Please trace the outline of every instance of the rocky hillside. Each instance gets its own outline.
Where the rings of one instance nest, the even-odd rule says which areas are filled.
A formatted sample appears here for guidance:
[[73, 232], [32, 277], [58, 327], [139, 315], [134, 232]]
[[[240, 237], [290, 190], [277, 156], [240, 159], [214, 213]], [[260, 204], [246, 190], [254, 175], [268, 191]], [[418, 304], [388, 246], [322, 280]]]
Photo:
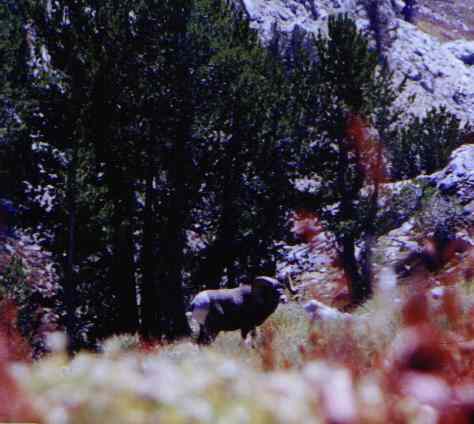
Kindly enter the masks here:
[[[433, 106], [446, 105], [448, 109], [464, 120], [474, 121], [474, 47], [472, 2], [467, 0], [455, 0], [447, 2], [438, 0], [421, 0], [415, 23], [408, 23], [403, 18], [404, 0], [384, 0], [380, 2], [378, 25], [381, 29], [386, 57], [398, 80], [407, 79], [407, 89], [401, 102], [416, 94], [416, 97], [409, 109], [420, 116]], [[373, 35], [376, 24], [372, 15], [368, 11], [368, 0], [240, 0], [254, 27], [258, 29], [264, 42], [268, 43], [276, 31], [289, 41], [297, 34], [309, 34], [324, 30], [329, 15], [336, 13], [347, 13], [355, 19], [360, 27], [366, 29], [368, 33]]]
[[420, 6], [418, 14], [417, 26], [424, 31], [437, 37], [442, 41], [452, 41], [460, 38], [464, 38], [470, 40], [474, 40], [474, 3], [470, 0], [457, 0], [453, 1], [439, 0], [419, 0]]

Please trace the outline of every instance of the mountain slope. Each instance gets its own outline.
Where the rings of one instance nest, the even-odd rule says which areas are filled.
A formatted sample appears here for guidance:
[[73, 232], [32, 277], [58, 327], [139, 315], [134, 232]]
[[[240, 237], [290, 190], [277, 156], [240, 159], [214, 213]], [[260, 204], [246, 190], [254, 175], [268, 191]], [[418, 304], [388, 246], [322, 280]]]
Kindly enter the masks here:
[[[473, 6], [466, 0], [458, 0], [451, 2], [443, 2], [432, 0], [424, 0], [420, 6], [418, 23], [414, 25], [406, 22], [402, 19], [403, 1], [381, 0], [380, 5], [380, 12], [385, 22], [382, 29], [387, 42], [385, 47], [388, 61], [398, 81], [408, 78], [404, 100], [415, 94], [416, 98], [408, 110], [421, 116], [433, 106], [444, 105], [464, 121], [474, 121], [474, 41], [462, 37], [473, 37], [474, 14], [469, 14]], [[355, 19], [360, 27], [370, 33], [371, 24], [365, 0], [241, 0], [241, 4], [244, 8], [254, 28], [258, 30], [264, 43], [268, 43], [277, 31], [291, 49], [291, 39], [297, 34], [315, 34], [320, 30], [324, 31], [328, 15], [336, 13], [347, 13]]]

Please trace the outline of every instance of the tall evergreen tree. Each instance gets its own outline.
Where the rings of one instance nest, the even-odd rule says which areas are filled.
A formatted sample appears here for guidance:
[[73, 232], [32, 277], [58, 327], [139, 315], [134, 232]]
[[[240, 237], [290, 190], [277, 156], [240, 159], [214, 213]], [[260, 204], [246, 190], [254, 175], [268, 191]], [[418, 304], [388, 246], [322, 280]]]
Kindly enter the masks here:
[[[123, 175], [128, 175], [127, 165], [130, 157], [123, 153], [130, 141], [123, 138], [127, 131], [117, 92], [123, 87], [107, 83], [108, 72], [120, 70], [124, 56], [129, 53], [131, 29], [130, 6], [107, 2], [96, 5], [79, 4], [67, 0], [53, 3], [22, 2], [31, 23], [30, 38], [33, 74], [31, 93], [38, 103], [38, 110], [31, 118], [29, 124], [49, 156], [42, 164], [46, 181], [54, 187], [54, 206], [51, 211], [53, 224], [51, 246], [60, 259], [66, 257], [63, 267], [64, 297], [66, 308], [66, 327], [72, 342], [80, 334], [76, 312], [81, 305], [79, 291], [82, 277], [78, 274], [85, 265], [100, 258], [121, 256], [121, 260], [109, 262], [107, 278], [111, 280], [111, 292], [115, 300], [118, 318], [109, 327], [109, 331], [134, 331], [138, 325], [138, 318], [134, 279], [132, 229], [124, 222], [131, 206], [131, 182]], [[100, 188], [92, 179], [90, 173], [102, 176], [102, 196], [94, 196], [111, 207], [112, 227], [110, 232], [96, 221], [97, 227], [81, 220], [90, 200], [80, 195], [95, 186], [95, 192]], [[91, 251], [87, 244], [98, 246], [100, 239], [109, 245], [98, 247], [100, 251]], [[104, 152], [118, 155], [102, 162]], [[60, 223], [66, 226], [68, 237], [64, 238]], [[117, 81], [124, 82], [123, 73], [116, 73]], [[107, 205], [103, 203], [93, 205], [99, 210]], [[96, 122], [103, 117], [100, 129]], [[52, 168], [51, 156], [57, 161]], [[97, 166], [89, 166], [95, 159]], [[80, 225], [85, 231], [77, 232]]]
[[28, 97], [24, 87], [27, 79], [26, 60], [27, 62], [24, 23], [22, 14], [15, 1], [4, 1], [0, 6], [0, 179], [2, 190], [0, 196], [8, 198], [16, 203], [24, 202], [22, 182], [27, 176], [32, 177], [32, 171], [29, 165], [33, 155], [31, 148], [32, 144], [25, 135], [25, 127], [21, 116], [33, 107], [32, 101]]
[[241, 274], [247, 274], [247, 279], [259, 272], [274, 272], [275, 259], [271, 255], [271, 242], [282, 235], [291, 191], [289, 172], [287, 167], [290, 145], [288, 138], [290, 124], [287, 117], [289, 94], [282, 67], [271, 52], [262, 48], [256, 33], [242, 14], [221, 2], [201, 1], [197, 25], [201, 44], [209, 46], [202, 52], [208, 55], [206, 62], [199, 70], [202, 83], [199, 88], [198, 96], [207, 99], [206, 108], [199, 112], [202, 123], [197, 134], [207, 140], [208, 147], [202, 168], [206, 171], [203, 208], [215, 211], [208, 215], [207, 247], [200, 254], [197, 269], [193, 279], [194, 285], [215, 288], [224, 283], [234, 285]]
[[[93, 339], [119, 332], [141, 331], [145, 337], [170, 339], [190, 333], [185, 315], [185, 299], [196, 287], [236, 283], [238, 275], [273, 271], [275, 263], [271, 247], [274, 240], [282, 239], [293, 189], [290, 180], [296, 171], [294, 153], [292, 114], [298, 110], [284, 71], [274, 53], [264, 49], [243, 15], [225, 1], [132, 1], [76, 2], [69, 0], [44, 2], [26, 1], [20, 2], [30, 24], [27, 39], [30, 47], [31, 75], [29, 94], [38, 107], [28, 118], [30, 140], [35, 139], [39, 179], [29, 183], [37, 201], [36, 228], [48, 236], [45, 240], [62, 266], [66, 326], [74, 347], [83, 342], [85, 332]], [[191, 230], [208, 244], [198, 252], [189, 246], [187, 237]]]
[[[313, 200], [313, 209], [334, 235], [339, 254], [350, 285], [349, 289], [354, 305], [363, 302], [371, 293], [370, 251], [375, 234], [375, 221], [380, 184], [384, 176], [383, 139], [379, 138], [385, 134], [372, 131], [395, 119], [388, 112], [397, 95], [386, 68], [379, 67], [377, 54], [369, 50], [367, 41], [348, 17], [342, 15], [329, 18], [327, 38], [320, 33], [315, 42], [318, 60], [313, 69], [313, 82], [304, 107], [312, 117], [317, 140], [313, 142], [313, 157], [311, 170], [319, 175], [320, 188]], [[356, 256], [357, 245], [361, 250], [361, 254]]]

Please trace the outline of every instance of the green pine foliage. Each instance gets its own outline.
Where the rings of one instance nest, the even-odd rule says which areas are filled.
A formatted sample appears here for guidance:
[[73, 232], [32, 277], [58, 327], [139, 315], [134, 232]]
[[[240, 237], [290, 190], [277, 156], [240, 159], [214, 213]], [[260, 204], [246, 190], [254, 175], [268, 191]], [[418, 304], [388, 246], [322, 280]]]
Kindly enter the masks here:
[[[94, 346], [97, 340], [113, 334], [138, 332], [148, 339], [172, 339], [190, 334], [184, 308], [191, 295], [203, 288], [230, 287], [260, 274], [275, 274], [275, 242], [286, 238], [289, 212], [302, 206], [316, 213], [334, 237], [352, 282], [353, 301], [358, 304], [371, 294], [370, 255], [381, 176], [373, 170], [389, 162], [394, 176], [403, 178], [441, 168], [462, 138], [459, 122], [442, 108], [404, 126], [394, 103], [403, 86], [394, 87], [392, 75], [348, 16], [329, 17], [327, 36], [320, 33], [314, 40], [315, 57], [304, 48], [309, 40], [292, 40], [292, 53], [280, 58], [280, 40], [276, 37], [269, 49], [263, 47], [242, 10], [226, 0], [151, 0], [55, 1], [17, 0], [0, 4], [0, 180], [21, 211], [21, 226], [39, 233], [45, 247], [53, 253], [62, 287], [62, 300], [58, 312], [70, 337], [70, 350]], [[321, 187], [317, 193], [301, 193], [294, 189], [295, 179], [315, 176]], [[361, 145], [360, 134], [370, 130], [370, 150]], [[356, 259], [356, 246], [362, 247], [362, 254]]]
[[[317, 175], [320, 182], [318, 193], [310, 198], [309, 207], [318, 214], [323, 223], [335, 236], [338, 249], [347, 273], [352, 282], [351, 292], [354, 303], [360, 303], [370, 295], [371, 289], [369, 262], [370, 245], [374, 232], [373, 224], [377, 208], [377, 201], [381, 176], [379, 171], [370, 171], [366, 166], [381, 168], [383, 163], [382, 148], [385, 137], [392, 136], [390, 128], [396, 120], [396, 111], [392, 109], [397, 94], [386, 66], [379, 65], [378, 55], [369, 49], [368, 41], [357, 28], [354, 22], [345, 15], [329, 18], [327, 37], [320, 33], [314, 43], [319, 58], [310, 71], [313, 75], [309, 89], [312, 93], [303, 106], [306, 114], [312, 117], [311, 126], [315, 129], [309, 135], [310, 148], [307, 164], [309, 170]], [[364, 255], [358, 260], [355, 256], [355, 246], [362, 243]], [[377, 135], [366, 134], [370, 127], [380, 130]], [[362, 136], [350, 135], [361, 131]]]
[[[56, 255], [63, 287], [63, 320], [72, 341], [71, 350], [113, 333], [140, 331], [146, 337], [171, 338], [188, 334], [184, 302], [191, 293], [204, 286], [234, 285], [242, 273], [254, 274], [274, 271], [273, 241], [283, 238], [291, 195], [290, 175], [296, 168], [288, 166], [292, 144], [289, 137], [292, 124], [288, 112], [290, 95], [283, 70], [276, 56], [262, 47], [242, 12], [222, 1], [190, 1], [75, 2], [64, 0], [52, 3], [23, 2], [24, 12], [35, 30], [31, 50], [29, 95], [35, 102], [35, 110], [24, 118], [32, 145], [41, 146], [35, 153], [40, 176], [27, 182], [38, 200], [27, 208], [28, 224], [47, 235], [44, 245]], [[205, 246], [196, 252], [186, 245], [189, 231], [199, 237]], [[40, 200], [49, 190], [51, 204], [46, 209]]]
[[[200, 208], [207, 210], [211, 204], [213, 213], [208, 215], [207, 238], [210, 242], [198, 259], [198, 268], [194, 281], [196, 286], [217, 287], [224, 273], [231, 285], [235, 284], [237, 275], [247, 272], [251, 275], [260, 272], [272, 272], [271, 244], [277, 237], [281, 237], [285, 224], [287, 206], [291, 195], [289, 172], [287, 165], [289, 144], [287, 138], [290, 125], [287, 114], [288, 89], [282, 67], [274, 56], [260, 45], [256, 32], [252, 30], [242, 13], [214, 2], [197, 2], [198, 8], [194, 29], [198, 34], [196, 38], [208, 56], [199, 70], [198, 98], [206, 99], [205, 108], [200, 115], [196, 133], [208, 147], [202, 162], [206, 187]], [[206, 21], [202, 21], [202, 16], [210, 16]]]
[[464, 135], [470, 131], [470, 125], [462, 126], [460, 120], [453, 114], [447, 111], [445, 107], [434, 107], [422, 118], [413, 116], [406, 126], [402, 127], [398, 135], [398, 141], [393, 147], [391, 153], [391, 173], [394, 179], [400, 179], [413, 178], [420, 174], [429, 174], [439, 170], [446, 166], [451, 152], [464, 142]]

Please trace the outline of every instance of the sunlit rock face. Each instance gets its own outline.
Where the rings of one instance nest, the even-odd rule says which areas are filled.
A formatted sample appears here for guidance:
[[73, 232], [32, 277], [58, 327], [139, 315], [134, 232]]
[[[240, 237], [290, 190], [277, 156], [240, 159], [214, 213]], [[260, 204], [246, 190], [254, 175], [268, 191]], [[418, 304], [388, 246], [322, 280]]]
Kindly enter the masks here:
[[265, 43], [269, 42], [272, 38], [275, 30], [281, 34], [290, 34], [296, 31], [301, 31], [305, 33], [317, 33], [319, 29], [323, 29], [328, 16], [335, 13], [350, 13], [356, 10], [357, 6], [357, 1], [353, 0], [247, 0], [241, 0], [251, 22], [261, 35], [262, 39]]
[[399, 27], [394, 41], [389, 52], [389, 62], [399, 81], [403, 78], [407, 78], [407, 90], [402, 98], [402, 102], [410, 96], [416, 95], [415, 100], [409, 109], [418, 115], [423, 115], [425, 111], [434, 106], [444, 105], [464, 121], [474, 121], [474, 66], [468, 64], [474, 59], [474, 49], [473, 42], [462, 40], [446, 43], [442, 43], [429, 35], [420, 31], [417, 27], [403, 21], [399, 20]]
[[[448, 165], [441, 170], [430, 175], [422, 175], [414, 179], [395, 183], [387, 185], [383, 199], [384, 204], [381, 208], [380, 221], [393, 223], [393, 229], [378, 239], [375, 250], [380, 252], [380, 263], [384, 266], [392, 265], [411, 252], [421, 249], [420, 241], [438, 225], [449, 220], [456, 226], [456, 233], [452, 235], [474, 247], [474, 241], [470, 229], [474, 224], [474, 144], [466, 144], [452, 152]], [[398, 221], [399, 227], [394, 226]], [[390, 205], [401, 206], [397, 208]]]
[[[379, 11], [383, 18], [387, 44], [385, 54], [398, 82], [407, 78], [406, 90], [400, 101], [405, 105], [409, 97], [416, 95], [414, 102], [406, 109], [420, 116], [433, 106], [444, 105], [464, 121], [474, 121], [474, 42], [461, 39], [444, 43], [422, 31], [416, 26], [404, 21], [402, 13], [405, 3], [401, 0], [381, 0]], [[365, 5], [369, 3], [365, 0], [235, 0], [246, 12], [253, 27], [257, 29], [265, 45], [273, 39], [275, 33], [279, 34], [286, 49], [291, 48], [291, 40], [296, 36], [307, 36], [325, 30], [328, 16], [332, 14], [346, 13], [354, 19], [360, 28], [369, 33], [373, 23]]]
[[457, 149], [451, 154], [450, 161], [447, 167], [440, 171], [431, 175], [430, 178], [431, 183], [444, 195], [455, 195], [459, 203], [468, 208], [468, 212], [472, 212], [472, 205], [474, 201], [474, 145], [464, 145]]

